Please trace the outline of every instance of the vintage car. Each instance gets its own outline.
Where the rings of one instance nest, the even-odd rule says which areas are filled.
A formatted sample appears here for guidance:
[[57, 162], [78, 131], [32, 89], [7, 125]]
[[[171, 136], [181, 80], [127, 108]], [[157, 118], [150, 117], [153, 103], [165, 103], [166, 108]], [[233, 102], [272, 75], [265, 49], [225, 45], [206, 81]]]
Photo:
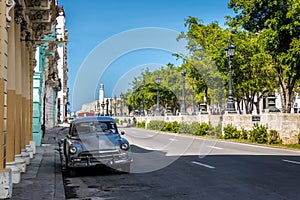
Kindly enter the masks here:
[[130, 173], [130, 166], [132, 162], [132, 158], [130, 152], [130, 144], [126, 139], [120, 136], [124, 134], [123, 130], [120, 134], [115, 121], [113, 118], [104, 116], [96, 116], [94, 117], [85, 117], [74, 120], [70, 125], [68, 134], [63, 141], [63, 153], [64, 151], [66, 169], [72, 174], [74, 174], [77, 168], [106, 165], [107, 166], [126, 173]]

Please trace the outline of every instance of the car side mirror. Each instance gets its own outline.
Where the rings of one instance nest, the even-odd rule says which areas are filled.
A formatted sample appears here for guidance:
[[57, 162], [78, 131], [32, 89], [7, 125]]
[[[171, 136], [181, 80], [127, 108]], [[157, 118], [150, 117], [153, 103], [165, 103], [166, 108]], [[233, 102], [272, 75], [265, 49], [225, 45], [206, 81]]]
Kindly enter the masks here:
[[125, 133], [125, 131], [123, 129], [121, 132], [121, 135], [124, 135]]

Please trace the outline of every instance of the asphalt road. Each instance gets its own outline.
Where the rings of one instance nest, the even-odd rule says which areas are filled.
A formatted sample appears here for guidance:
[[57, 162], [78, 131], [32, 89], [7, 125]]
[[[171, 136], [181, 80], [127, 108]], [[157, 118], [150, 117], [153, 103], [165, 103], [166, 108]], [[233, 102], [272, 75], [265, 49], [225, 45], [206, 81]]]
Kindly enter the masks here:
[[130, 174], [125, 174], [102, 168], [87, 169], [80, 171], [76, 177], [69, 177], [64, 173], [65, 192], [68, 199], [132, 199], [136, 200], [153, 199], [157, 200], [164, 199], [178, 199], [231, 200], [236, 199], [275, 200], [279, 199], [300, 200], [300, 151], [291, 150], [254, 145], [235, 143], [212, 139], [203, 139], [175, 134], [161, 133], [132, 128], [123, 128], [126, 132], [125, 136], [132, 145], [132, 153], [134, 160]]

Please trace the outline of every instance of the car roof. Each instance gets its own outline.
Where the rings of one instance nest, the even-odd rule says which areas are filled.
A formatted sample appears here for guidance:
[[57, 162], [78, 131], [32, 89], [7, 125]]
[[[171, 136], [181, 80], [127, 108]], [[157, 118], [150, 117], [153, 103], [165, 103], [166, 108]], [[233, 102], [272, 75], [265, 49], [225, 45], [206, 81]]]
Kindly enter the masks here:
[[73, 122], [74, 123], [86, 122], [93, 121], [101, 121], [114, 122], [115, 124], [115, 120], [111, 117], [105, 116], [89, 116], [87, 117], [83, 117], [75, 119]]

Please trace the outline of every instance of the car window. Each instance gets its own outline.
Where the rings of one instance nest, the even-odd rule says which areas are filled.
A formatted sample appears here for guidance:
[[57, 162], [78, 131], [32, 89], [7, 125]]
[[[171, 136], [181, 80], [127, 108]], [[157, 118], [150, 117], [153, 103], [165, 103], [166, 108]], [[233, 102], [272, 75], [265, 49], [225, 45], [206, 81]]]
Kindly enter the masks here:
[[84, 134], [96, 132], [110, 133], [114, 133], [118, 131], [117, 130], [115, 125], [113, 122], [91, 121], [89, 122], [84, 122], [76, 123], [76, 124], [73, 131], [73, 135]]
[[77, 123], [75, 127], [75, 133], [76, 131], [75, 135], [80, 134], [84, 134], [92, 132], [90, 130], [90, 128], [89, 123], [85, 122], [81, 122], [83, 123]]

